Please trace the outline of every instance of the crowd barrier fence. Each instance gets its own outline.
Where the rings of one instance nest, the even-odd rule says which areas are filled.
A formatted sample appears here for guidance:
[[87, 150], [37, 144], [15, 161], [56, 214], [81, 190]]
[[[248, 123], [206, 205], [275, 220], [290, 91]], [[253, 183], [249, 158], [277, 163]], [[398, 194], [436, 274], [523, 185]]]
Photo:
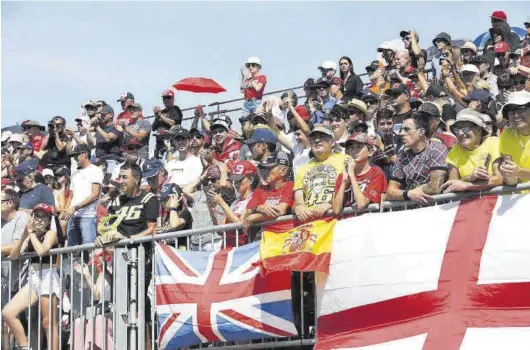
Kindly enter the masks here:
[[[24, 254], [17, 260], [2, 260], [2, 314], [6, 304], [12, 299], [16, 291], [27, 287], [34, 292], [46, 283], [48, 291], [56, 291], [57, 307], [49, 302], [49, 296], [38, 294], [35, 304], [17, 318], [23, 323], [31, 349], [49, 349], [46, 343], [56, 340], [60, 349], [155, 349], [157, 340], [155, 311], [156, 295], [153, 291], [153, 283], [146, 285], [146, 274], [154, 277], [155, 259], [154, 241], [177, 246], [177, 238], [185, 237], [188, 250], [193, 237], [203, 240], [214, 240], [215, 235], [222, 237], [222, 243], [226, 246], [226, 232], [241, 229], [241, 224], [227, 224], [217, 226], [160, 234], [153, 237], [144, 237], [136, 239], [125, 239], [111, 246], [99, 250], [92, 244], [52, 249], [49, 255], [41, 257], [31, 276], [30, 259], [36, 257], [36, 253]], [[293, 279], [293, 286], [299, 283], [297, 291], [293, 293], [293, 306], [299, 337], [271, 338], [249, 341], [204, 343], [190, 348], [229, 349], [255, 349], [287, 347], [309, 347], [313, 345], [316, 328], [316, 295], [311, 273], [298, 273]], [[444, 194], [436, 195], [431, 205], [489, 195], [516, 194], [530, 190], [530, 183], [513, 186], [500, 186], [487, 191]], [[372, 204], [363, 210], [348, 207], [341, 216], [349, 216], [367, 212], [408, 210], [420, 206], [410, 201], [384, 201], [381, 205]], [[13, 335], [2, 316], [2, 348], [7, 349], [16, 349]], [[56, 279], [46, 277], [48, 271], [54, 271], [58, 274]], [[294, 219], [292, 215], [279, 218], [274, 222]], [[41, 282], [40, 286], [35, 283], [36, 275]], [[54, 324], [58, 324], [58, 330], [54, 332]], [[31, 305], [30, 292], [27, 305]]]

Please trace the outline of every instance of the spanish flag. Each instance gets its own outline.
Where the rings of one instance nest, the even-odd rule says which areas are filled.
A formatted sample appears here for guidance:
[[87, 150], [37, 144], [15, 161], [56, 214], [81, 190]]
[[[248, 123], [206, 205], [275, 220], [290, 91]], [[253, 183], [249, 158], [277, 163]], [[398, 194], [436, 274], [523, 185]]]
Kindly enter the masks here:
[[263, 267], [266, 272], [281, 271], [318, 271], [328, 273], [332, 247], [333, 237], [333, 231], [337, 220], [335, 219], [328, 222], [324, 220], [319, 220], [307, 223], [282, 233], [277, 233], [266, 231], [263, 233], [260, 248], [261, 261]]

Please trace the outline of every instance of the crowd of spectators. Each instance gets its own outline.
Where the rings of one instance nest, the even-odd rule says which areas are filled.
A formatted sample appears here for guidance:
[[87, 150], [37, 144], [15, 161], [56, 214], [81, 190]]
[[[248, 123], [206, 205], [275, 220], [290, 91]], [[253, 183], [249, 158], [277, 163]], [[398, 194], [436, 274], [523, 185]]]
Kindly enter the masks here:
[[[102, 247], [127, 237], [140, 237], [175, 231], [204, 228], [227, 223], [241, 223], [243, 229], [224, 232], [211, 231], [174, 242], [182, 249], [201, 250], [240, 245], [259, 239], [259, 229], [283, 232], [302, 222], [318, 219], [331, 212], [337, 216], [347, 207], [363, 208], [383, 200], [410, 200], [420, 204], [432, 203], [434, 194], [486, 189], [503, 184], [512, 185], [530, 181], [530, 23], [524, 24], [528, 32], [523, 41], [510, 32], [505, 12], [497, 11], [491, 15], [491, 39], [481, 52], [470, 41], [459, 47], [454, 46], [448, 33], [441, 32], [431, 40], [437, 51], [432, 60], [432, 72], [427, 69], [427, 52], [421, 48], [418, 33], [408, 29], [396, 34], [405, 44], [401, 50], [385, 43], [376, 48], [381, 57], [364, 67], [370, 82], [364, 86], [350, 58], [344, 55], [338, 61], [326, 60], [318, 68], [319, 76], [308, 78], [303, 84], [304, 98], [289, 90], [278, 97], [264, 95], [267, 83], [260, 58], [250, 56], [241, 72], [241, 88], [244, 98], [238, 131], [228, 115], [216, 114], [210, 117], [197, 107], [192, 128], [184, 129], [182, 111], [175, 104], [174, 89], [164, 90], [161, 95], [163, 107], [153, 106], [154, 119], [146, 118], [142, 107], [131, 92], [121, 94], [119, 100], [122, 110], [118, 115], [106, 101], [89, 101], [83, 105], [84, 114], [76, 119], [77, 130], [67, 129], [65, 117], [56, 116], [45, 126], [32, 119], [22, 122], [22, 134], [2, 132], [2, 256], [14, 258], [27, 251], [44, 255], [53, 247], [94, 243]], [[9, 289], [15, 297], [3, 309], [3, 314], [18, 343], [27, 347], [27, 340], [17, 316], [23, 309], [17, 300], [28, 300], [28, 290], [14, 285]], [[51, 266], [44, 275], [31, 274], [28, 279], [43, 296], [54, 294], [57, 273]], [[113, 229], [102, 235], [97, 225], [109, 215], [118, 217]], [[272, 220], [287, 214], [295, 214], [296, 221], [270, 222], [261, 229], [255, 223]], [[2, 264], [2, 302], [5, 295], [5, 268]], [[80, 274], [87, 275], [86, 265], [75, 265]]]

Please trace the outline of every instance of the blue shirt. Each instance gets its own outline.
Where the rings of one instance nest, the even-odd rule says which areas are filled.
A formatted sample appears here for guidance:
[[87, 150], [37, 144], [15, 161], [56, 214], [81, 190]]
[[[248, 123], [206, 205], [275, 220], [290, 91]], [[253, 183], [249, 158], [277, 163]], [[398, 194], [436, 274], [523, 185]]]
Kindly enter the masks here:
[[20, 209], [31, 209], [37, 204], [42, 203], [46, 203], [50, 205], [55, 206], [55, 201], [53, 193], [51, 189], [45, 185], [41, 184], [37, 184], [35, 187], [23, 193], [20, 199]]
[[312, 122], [315, 124], [321, 124], [323, 121], [324, 115], [330, 112], [331, 110], [337, 102], [337, 100], [333, 97], [329, 97], [323, 104], [323, 108], [324, 109], [315, 111]]

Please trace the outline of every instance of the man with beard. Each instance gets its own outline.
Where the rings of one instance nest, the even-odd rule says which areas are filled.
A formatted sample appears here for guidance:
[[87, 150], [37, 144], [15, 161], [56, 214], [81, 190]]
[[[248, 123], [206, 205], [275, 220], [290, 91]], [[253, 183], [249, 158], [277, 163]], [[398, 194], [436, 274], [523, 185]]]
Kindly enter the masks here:
[[156, 141], [154, 157], [161, 158], [162, 154], [167, 151], [164, 140], [170, 128], [176, 125], [181, 125], [183, 116], [182, 112], [179, 107], [174, 104], [174, 93], [171, 89], [167, 89], [162, 92], [162, 98], [164, 106], [162, 110], [157, 106], [152, 107], [155, 115], [155, 119], [152, 125], [153, 132], [156, 132]]
[[178, 153], [178, 157], [167, 162], [165, 168], [169, 175], [168, 183], [173, 183], [178, 185], [181, 187], [187, 186], [201, 176], [203, 169], [202, 163], [198, 157], [191, 153], [189, 148], [190, 140], [190, 133], [185, 128], [179, 128], [173, 135], [173, 140], [176, 150]]
[[45, 137], [46, 136], [42, 133], [45, 129], [45, 127], [40, 125], [39, 121], [31, 120], [25, 120], [21, 126], [24, 134], [28, 136], [29, 141], [33, 147], [34, 152], [40, 152], [42, 143]]
[[130, 118], [131, 122], [127, 124], [127, 121], [123, 120], [116, 124], [116, 129], [124, 135], [126, 141], [129, 139], [134, 138], [142, 144], [138, 151], [138, 156], [143, 159], [149, 159], [149, 138], [151, 131], [151, 123], [148, 121], [142, 118], [142, 106], [138, 103], [131, 103], [128, 108], [131, 114]]
[[86, 114], [89, 118], [91, 120], [96, 116], [98, 109], [97, 103], [93, 102], [95, 101], [89, 100], [91, 101], [86, 102], [83, 106], [86, 111]]

